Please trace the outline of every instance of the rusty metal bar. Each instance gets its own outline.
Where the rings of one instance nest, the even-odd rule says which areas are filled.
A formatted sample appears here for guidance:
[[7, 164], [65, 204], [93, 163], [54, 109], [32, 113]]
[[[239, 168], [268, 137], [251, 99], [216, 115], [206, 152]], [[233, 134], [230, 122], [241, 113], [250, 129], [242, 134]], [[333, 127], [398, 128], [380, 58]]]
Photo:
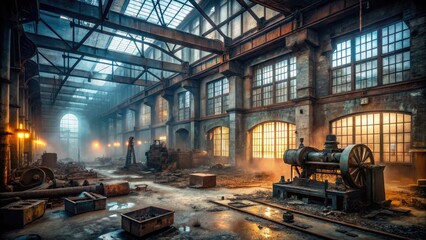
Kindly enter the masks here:
[[[223, 53], [225, 49], [224, 44], [220, 41], [206, 38], [170, 28], [168, 28], [120, 13], [110, 11], [108, 15], [108, 21], [102, 22], [103, 26], [127, 32], [134, 34], [141, 35], [162, 41], [173, 43], [210, 52], [219, 53]], [[98, 7], [79, 1], [59, 0], [40, 0], [40, 9], [76, 18], [94, 23], [101, 21], [98, 16]]]
[[255, 200], [249, 200], [260, 204], [262, 204], [267, 205], [272, 207], [279, 208], [279, 209], [291, 212], [310, 217], [325, 221], [334, 223], [361, 230], [374, 233], [377, 234], [386, 236], [397, 239], [408, 240], [408, 238], [394, 234], [372, 229], [357, 225], [345, 222], [332, 219], [323, 217], [316, 215], [293, 209], [289, 208], [279, 205], [263, 201]]
[[71, 53], [114, 61], [116, 61], [128, 64], [163, 70], [174, 72], [184, 72], [185, 67], [181, 64], [178, 64], [151, 59], [146, 58], [124, 53], [112, 51], [104, 49], [83, 45], [77, 50], [70, 48], [60, 40], [55, 38], [33, 34], [34, 33], [27, 33], [27, 36], [39, 47], [45, 48], [58, 51]]

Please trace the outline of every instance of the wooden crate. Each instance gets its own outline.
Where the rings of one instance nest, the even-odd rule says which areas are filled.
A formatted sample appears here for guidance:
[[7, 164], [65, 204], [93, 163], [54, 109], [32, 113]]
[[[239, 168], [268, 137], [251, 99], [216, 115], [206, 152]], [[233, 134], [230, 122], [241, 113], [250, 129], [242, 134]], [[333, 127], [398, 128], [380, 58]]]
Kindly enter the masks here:
[[151, 206], [144, 208], [138, 210], [126, 213], [121, 215], [122, 217], [121, 221], [122, 229], [138, 237], [141, 237], [158, 230], [168, 227], [174, 223], [174, 212], [172, 211], [156, 207]]
[[215, 174], [199, 173], [193, 173], [195, 174], [190, 174], [189, 179], [189, 186], [191, 187], [200, 188], [204, 188], [215, 187], [216, 185], [216, 176]]
[[92, 211], [98, 210], [102, 210], [106, 209], [106, 197], [103, 196], [95, 193], [91, 193], [83, 192], [81, 196], [65, 198], [64, 202], [65, 208], [66, 211], [72, 214], [79, 214]]

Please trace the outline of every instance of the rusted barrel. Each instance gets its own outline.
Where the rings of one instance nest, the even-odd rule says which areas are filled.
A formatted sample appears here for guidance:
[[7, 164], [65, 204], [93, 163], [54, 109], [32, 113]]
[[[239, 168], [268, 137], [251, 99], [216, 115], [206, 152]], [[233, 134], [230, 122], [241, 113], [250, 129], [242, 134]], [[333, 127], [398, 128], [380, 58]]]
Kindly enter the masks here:
[[112, 181], [110, 182], [102, 182], [100, 185], [102, 186], [103, 192], [102, 194], [107, 197], [109, 197], [125, 195], [129, 194], [130, 190], [130, 186], [128, 181]]

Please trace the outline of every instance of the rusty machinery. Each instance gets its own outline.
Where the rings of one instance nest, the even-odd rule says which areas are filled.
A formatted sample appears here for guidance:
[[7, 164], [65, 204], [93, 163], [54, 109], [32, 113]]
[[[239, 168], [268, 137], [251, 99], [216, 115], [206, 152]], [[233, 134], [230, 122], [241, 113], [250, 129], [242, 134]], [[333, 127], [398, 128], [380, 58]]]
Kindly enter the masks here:
[[[274, 195], [284, 197], [289, 194], [293, 194], [321, 197], [326, 199], [330, 197], [335, 202], [339, 196], [346, 198], [359, 198], [368, 202], [375, 202], [384, 200], [384, 193], [383, 166], [374, 165], [374, 157], [372, 152], [369, 147], [363, 144], [358, 144], [350, 145], [343, 149], [339, 149], [337, 140], [335, 135], [327, 135], [323, 151], [312, 147], [304, 147], [302, 138], [299, 149], [289, 149], [284, 152], [284, 163], [291, 165], [293, 174], [293, 169], [300, 175], [290, 181], [281, 180], [281, 182], [274, 185]], [[328, 181], [322, 182], [316, 180], [317, 174], [333, 174], [338, 176], [335, 184], [328, 185]], [[347, 202], [345, 202], [343, 207], [347, 210]], [[339, 188], [335, 185], [344, 185]], [[334, 187], [332, 191], [329, 189]]]
[[152, 144], [150, 146], [149, 151], [146, 152], [145, 155], [147, 159], [147, 167], [151, 169], [155, 169], [157, 171], [161, 171], [167, 166], [168, 162], [169, 155], [168, 152], [165, 142], [158, 140], [154, 140]]

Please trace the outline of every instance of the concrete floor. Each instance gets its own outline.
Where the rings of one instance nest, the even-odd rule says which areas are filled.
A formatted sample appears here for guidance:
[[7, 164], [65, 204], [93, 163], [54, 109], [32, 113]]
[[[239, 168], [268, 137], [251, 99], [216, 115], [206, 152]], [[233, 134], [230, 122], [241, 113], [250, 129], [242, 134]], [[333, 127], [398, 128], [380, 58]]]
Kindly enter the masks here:
[[[45, 215], [40, 219], [24, 228], [5, 232], [0, 235], [0, 239], [14, 239], [19, 236], [30, 234], [37, 234], [44, 239], [137, 239], [121, 230], [121, 214], [134, 210], [150, 206], [155, 206], [175, 211], [173, 228], [149, 236], [148, 239], [315, 239], [299, 232], [225, 208], [212, 204], [207, 200], [218, 200], [223, 196], [228, 199], [236, 194], [250, 194], [265, 188], [250, 188], [228, 189], [223, 188], [205, 189], [199, 189], [187, 188], [183, 189], [157, 184], [151, 181], [143, 181], [137, 180], [138, 176], [127, 176], [135, 179], [130, 182], [133, 189], [136, 184], [148, 184], [148, 191], [134, 192], [127, 196], [116, 197], [107, 199], [107, 209], [99, 211], [86, 213], [70, 217], [64, 210], [63, 205], [52, 209], [47, 209]], [[101, 171], [102, 174], [118, 179], [122, 177], [113, 175], [112, 171]], [[201, 227], [192, 227], [195, 221], [200, 223]]]

